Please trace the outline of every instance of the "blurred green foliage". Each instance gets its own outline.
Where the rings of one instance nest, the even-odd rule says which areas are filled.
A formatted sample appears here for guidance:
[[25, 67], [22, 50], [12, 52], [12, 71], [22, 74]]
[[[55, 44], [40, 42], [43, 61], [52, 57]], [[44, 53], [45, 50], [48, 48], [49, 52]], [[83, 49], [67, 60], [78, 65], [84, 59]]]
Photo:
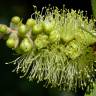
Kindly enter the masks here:
[[91, 0], [91, 3], [93, 15], [96, 19], [96, 0]]

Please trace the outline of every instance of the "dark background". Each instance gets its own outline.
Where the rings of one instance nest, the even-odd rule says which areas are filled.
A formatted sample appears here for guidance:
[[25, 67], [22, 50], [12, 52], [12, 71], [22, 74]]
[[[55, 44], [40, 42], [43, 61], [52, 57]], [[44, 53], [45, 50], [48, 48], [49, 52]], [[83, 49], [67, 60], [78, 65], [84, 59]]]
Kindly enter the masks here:
[[[23, 79], [19, 79], [19, 76], [15, 73], [16, 72], [12, 73], [12, 70], [16, 67], [12, 65], [5, 65], [5, 62], [8, 62], [13, 60], [17, 57], [12, 55], [14, 52], [6, 47], [5, 42], [4, 40], [0, 40], [0, 96], [58, 96], [57, 92], [56, 94], [57, 89], [44, 88], [43, 86], [43, 82], [42, 82], [38, 84], [37, 85], [36, 81], [30, 82], [24, 78]], [[90, 0], [7, 0], [0, 0], [0, 23], [3, 23], [9, 25], [10, 20], [12, 16], [16, 15], [21, 17], [22, 19], [23, 17], [24, 22], [29, 18], [34, 11], [33, 10], [33, 5], [36, 5], [38, 8], [38, 10], [41, 10], [43, 6], [49, 6], [47, 5], [51, 4], [51, 6], [57, 6], [58, 8], [62, 8], [63, 4], [65, 4], [65, 7], [69, 9], [72, 8], [78, 10], [78, 9], [82, 10], [87, 11], [87, 14], [89, 18], [92, 16], [91, 5]], [[79, 89], [77, 93], [78, 95], [79, 96], [83, 96], [83, 91]], [[59, 96], [63, 96], [62, 94]]]
[[[7, 0], [9, 1], [5, 0], [0, 0], [0, 22], [9, 23], [10, 18], [15, 15], [18, 15], [24, 18], [25, 21], [29, 16], [30, 18], [30, 16], [33, 12], [33, 5], [36, 5], [38, 8], [38, 10], [42, 10], [40, 9], [44, 6], [49, 6], [47, 5], [51, 4], [51, 6], [57, 6], [58, 8], [62, 8], [63, 4], [64, 4], [66, 8], [72, 8], [77, 10], [80, 9], [86, 11], [88, 11], [88, 15], [89, 17], [92, 13], [91, 9], [91, 5], [90, 0]], [[3, 20], [5, 21], [2, 21]]]

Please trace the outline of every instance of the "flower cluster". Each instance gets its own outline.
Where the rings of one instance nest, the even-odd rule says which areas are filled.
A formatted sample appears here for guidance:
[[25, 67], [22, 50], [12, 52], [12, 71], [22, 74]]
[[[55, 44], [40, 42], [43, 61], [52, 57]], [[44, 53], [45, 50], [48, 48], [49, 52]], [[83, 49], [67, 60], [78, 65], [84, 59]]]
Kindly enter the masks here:
[[[37, 79], [38, 82], [44, 80], [46, 81], [48, 85], [57, 86], [64, 89], [71, 90], [76, 90], [77, 87], [82, 88], [82, 89], [88, 85], [86, 84], [90, 84], [89, 82], [93, 83], [95, 75], [93, 73], [96, 71], [94, 67], [95, 55], [91, 46], [93, 44], [96, 42], [96, 34], [94, 24], [95, 21], [92, 19], [89, 20], [86, 16], [83, 16], [83, 12], [81, 11], [69, 10], [62, 8], [64, 9], [59, 10], [57, 7], [53, 8], [42, 8], [42, 12], [37, 11], [36, 7], [35, 6], [34, 18], [29, 18], [26, 22], [26, 24], [23, 24], [21, 19], [17, 16], [15, 16], [11, 19], [10, 28], [5, 25], [0, 24], [0, 35], [4, 36], [7, 35], [8, 37], [6, 41], [6, 45], [14, 50], [19, 54], [23, 54], [11, 63], [17, 64], [17, 66], [15, 70], [18, 74], [18, 72], [22, 72], [25, 74], [24, 75], [20, 77], [26, 77], [30, 80]], [[44, 10], [45, 14], [42, 14]]]

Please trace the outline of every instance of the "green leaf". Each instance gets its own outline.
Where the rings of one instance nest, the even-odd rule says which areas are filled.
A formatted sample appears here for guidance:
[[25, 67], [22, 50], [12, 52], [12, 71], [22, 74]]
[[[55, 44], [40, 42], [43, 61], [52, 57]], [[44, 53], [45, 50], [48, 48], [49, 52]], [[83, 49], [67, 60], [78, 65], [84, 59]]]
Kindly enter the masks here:
[[96, 96], [96, 84], [94, 84], [94, 86], [90, 94], [85, 94], [85, 96]]

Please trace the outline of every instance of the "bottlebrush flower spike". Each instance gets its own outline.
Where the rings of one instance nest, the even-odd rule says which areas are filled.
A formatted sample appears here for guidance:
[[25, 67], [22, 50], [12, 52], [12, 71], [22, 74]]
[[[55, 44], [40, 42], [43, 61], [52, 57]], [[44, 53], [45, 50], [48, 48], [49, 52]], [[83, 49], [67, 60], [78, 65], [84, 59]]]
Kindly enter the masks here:
[[[37, 8], [35, 8], [35, 12], [34, 12], [36, 23], [34, 24], [40, 24], [40, 28], [43, 30], [38, 30], [38, 34], [34, 34], [35, 31], [33, 31], [33, 26], [31, 26], [31, 27], [27, 35], [28, 36], [32, 39], [33, 45], [32, 50], [29, 52], [23, 54], [11, 63], [17, 64], [17, 66], [15, 70], [17, 73], [20, 72], [24, 73], [24, 75], [20, 77], [26, 77], [30, 80], [37, 79], [38, 82], [45, 80], [47, 84], [52, 86], [53, 87], [59, 86], [57, 87], [62, 88], [65, 90], [75, 90], [76, 92], [77, 87], [84, 89], [90, 82], [94, 83], [94, 77], [95, 77], [93, 73], [95, 72], [94, 63], [96, 57], [91, 46], [89, 46], [95, 43], [96, 43], [96, 36], [93, 36], [94, 33], [96, 33], [94, 27], [94, 20], [90, 19], [90, 20], [85, 16], [84, 18], [83, 13], [83, 11], [68, 10], [66, 9], [59, 10], [56, 6], [56, 8], [50, 8], [50, 7], [46, 9], [42, 8], [45, 10], [45, 15], [42, 15], [42, 11], [41, 13], [37, 11]], [[51, 32], [53, 32], [56, 31], [55, 35], [56, 37], [59, 36], [59, 40], [55, 40], [55, 42], [51, 42], [49, 36], [55, 34], [51, 34]], [[43, 40], [42, 36], [47, 36], [48, 38], [46, 39], [47, 43]], [[38, 48], [35, 45], [38, 45], [38, 46], [39, 47], [39, 43], [42, 47]], [[40, 37], [36, 43], [36, 41], [38, 37], [39, 35]], [[53, 35], [52, 38], [54, 39], [55, 38], [56, 39]], [[50, 22], [55, 22], [53, 23]], [[53, 24], [52, 26], [50, 25]], [[47, 28], [52, 28], [50, 29]], [[48, 25], [47, 23], [48, 21]], [[57, 36], [56, 34], [57, 32]]]

